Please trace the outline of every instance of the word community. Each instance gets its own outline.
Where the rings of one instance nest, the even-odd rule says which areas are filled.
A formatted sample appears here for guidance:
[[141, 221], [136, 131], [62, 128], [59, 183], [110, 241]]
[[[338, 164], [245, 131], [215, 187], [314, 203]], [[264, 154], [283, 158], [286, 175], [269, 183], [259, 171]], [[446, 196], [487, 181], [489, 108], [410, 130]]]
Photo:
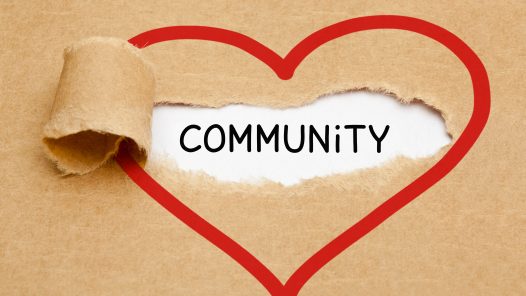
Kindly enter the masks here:
[[[249, 152], [253, 152], [253, 146], [255, 145], [255, 151], [262, 152], [262, 145], [272, 146], [275, 152], [279, 152], [281, 148], [291, 153], [298, 153], [306, 149], [312, 154], [317, 148], [327, 153], [333, 151], [339, 154], [342, 149], [351, 149], [356, 154], [359, 150], [359, 138], [366, 136], [372, 137], [376, 142], [376, 149], [377, 153], [381, 153], [382, 147], [382, 142], [386, 137], [389, 130], [389, 124], [382, 129], [375, 128], [371, 125], [358, 125], [354, 124], [350, 125], [335, 125], [331, 129], [329, 125], [325, 125], [323, 131], [318, 131], [313, 125], [296, 127], [293, 132], [289, 125], [281, 127], [277, 124], [271, 129], [266, 130], [258, 123], [254, 128], [252, 124], [247, 125], [240, 133], [231, 123], [227, 129], [218, 124], [213, 124], [209, 126], [204, 130], [198, 125], [192, 124], [183, 129], [180, 136], [180, 144], [183, 150], [187, 152], [196, 152], [204, 148], [208, 151], [214, 153], [227, 148], [231, 153], [239, 149], [243, 149]], [[352, 147], [341, 147], [341, 137], [352, 137]], [[197, 142], [193, 141], [185, 141], [185, 138], [191, 133], [197, 133], [197, 139], [202, 138], [202, 141]], [[289, 136], [291, 133], [299, 133], [299, 139]], [[196, 136], [192, 134], [192, 138]]]

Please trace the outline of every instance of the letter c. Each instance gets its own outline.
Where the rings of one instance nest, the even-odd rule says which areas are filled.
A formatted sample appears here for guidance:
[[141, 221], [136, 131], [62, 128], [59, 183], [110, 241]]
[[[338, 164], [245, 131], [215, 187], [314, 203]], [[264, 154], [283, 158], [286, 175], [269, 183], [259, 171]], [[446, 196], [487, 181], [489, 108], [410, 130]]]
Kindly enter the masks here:
[[186, 134], [190, 129], [194, 129], [201, 130], [201, 127], [197, 125], [193, 124], [192, 124], [183, 129], [183, 130], [180, 137], [180, 144], [184, 151], [185, 150], [187, 152], [193, 152], [198, 151], [201, 147], [201, 145], [198, 145], [193, 148], [188, 148], [184, 143], [184, 138]]

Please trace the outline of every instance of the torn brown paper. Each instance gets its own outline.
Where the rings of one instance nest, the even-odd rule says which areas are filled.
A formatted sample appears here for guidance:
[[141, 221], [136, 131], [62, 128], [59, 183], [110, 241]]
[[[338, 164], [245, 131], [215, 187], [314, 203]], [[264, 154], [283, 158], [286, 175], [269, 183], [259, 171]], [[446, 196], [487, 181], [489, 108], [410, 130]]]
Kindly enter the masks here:
[[[0, 153], [3, 163], [0, 208], [0, 292], [7, 294], [50, 294], [267, 295], [266, 291], [255, 279], [230, 258], [172, 216], [135, 185], [112, 160], [88, 174], [63, 178], [42, 148], [42, 130], [49, 119], [63, 65], [61, 53], [66, 46], [90, 36], [111, 36], [125, 40], [149, 29], [174, 25], [204, 25], [225, 28], [246, 34], [284, 55], [300, 40], [316, 30], [348, 18], [385, 13], [414, 16], [442, 26], [463, 39], [481, 57], [489, 73], [492, 92], [492, 112], [489, 123], [472, 150], [452, 172], [413, 202], [321, 269], [301, 291], [300, 295], [466, 294], [471, 295], [524, 294], [525, 260], [523, 251], [525, 227], [523, 134], [514, 132], [524, 126], [524, 60], [524, 4], [520, 2], [406, 3], [331, 2], [309, 1], [278, 3], [260, 1], [249, 4], [220, 1], [213, 3], [188, 3], [181, 1], [162, 1], [146, 4], [132, 1], [126, 4], [65, 2], [43, 3], [1, 3], [2, 46], [1, 112]], [[406, 32], [384, 30], [360, 33], [328, 43], [314, 52], [302, 63], [291, 80], [281, 82], [269, 68], [240, 50], [216, 43], [193, 41], [165, 42], [139, 51], [153, 65], [156, 78], [154, 102], [217, 106], [238, 102], [279, 107], [303, 105], [323, 94], [362, 88], [389, 92], [404, 100], [420, 99], [441, 111], [454, 141], [459, 136], [472, 111], [472, 93], [469, 76], [461, 63], [446, 49], [424, 37]], [[305, 181], [297, 186], [285, 187], [272, 183], [257, 185], [221, 183], [209, 177], [182, 172], [162, 163], [147, 162], [145, 169], [176, 196], [251, 252], [283, 281], [314, 252], [436, 162], [443, 152], [435, 157], [418, 161], [403, 159], [375, 169]], [[113, 134], [135, 140], [138, 147], [149, 147], [138, 131], [114, 130]]]
[[139, 55], [139, 50], [124, 40], [105, 38], [92, 38], [77, 43], [66, 49], [64, 55], [64, 64], [49, 122], [44, 126], [44, 142], [49, 155], [65, 173], [83, 174], [96, 169], [116, 153], [122, 140], [129, 140], [132, 151], [138, 161], [144, 161], [150, 147], [151, 135], [151, 115], [155, 90], [153, 71]]

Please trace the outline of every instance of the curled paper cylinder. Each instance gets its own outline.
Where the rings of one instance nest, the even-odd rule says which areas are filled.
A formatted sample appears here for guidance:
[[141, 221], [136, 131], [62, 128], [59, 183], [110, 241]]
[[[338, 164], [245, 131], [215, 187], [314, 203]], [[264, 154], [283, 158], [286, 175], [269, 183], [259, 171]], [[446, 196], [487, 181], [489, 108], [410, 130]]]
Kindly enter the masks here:
[[151, 67], [140, 55], [139, 50], [124, 40], [112, 38], [94, 37], [79, 42], [66, 49], [64, 53], [64, 63], [50, 119], [45, 126], [43, 142], [50, 158], [56, 162], [59, 169], [65, 174], [85, 174], [99, 167], [117, 152], [122, 141], [126, 141], [134, 157], [140, 162], [144, 162], [149, 152], [151, 139], [151, 118], [155, 88], [155, 78]]

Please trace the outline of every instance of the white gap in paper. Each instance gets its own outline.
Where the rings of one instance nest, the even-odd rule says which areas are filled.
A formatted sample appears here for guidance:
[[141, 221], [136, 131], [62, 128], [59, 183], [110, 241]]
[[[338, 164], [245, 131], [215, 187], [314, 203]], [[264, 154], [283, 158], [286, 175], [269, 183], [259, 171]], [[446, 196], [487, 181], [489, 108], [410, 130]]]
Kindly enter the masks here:
[[[276, 109], [244, 105], [230, 105], [219, 108], [212, 108], [181, 106], [158, 106], [154, 108], [152, 124], [152, 152], [150, 157], [154, 159], [164, 157], [174, 161], [181, 170], [203, 172], [223, 181], [248, 182], [254, 183], [266, 179], [288, 185], [299, 183], [303, 179], [340, 173], [347, 173], [366, 168], [378, 166], [398, 156], [418, 158], [431, 156], [451, 141], [442, 118], [437, 112], [421, 103], [403, 104], [396, 99], [383, 94], [362, 91], [331, 95], [321, 98], [306, 106], [283, 109]], [[208, 152], [203, 146], [203, 137], [206, 129], [213, 124], [220, 124], [225, 131], [226, 138], [225, 147], [217, 153]], [[367, 128], [358, 131], [358, 153], [353, 153], [353, 143], [352, 130], [346, 130], [342, 127], [349, 124], [372, 125], [380, 136], [386, 124], [391, 126], [382, 144], [382, 153], [376, 153], [377, 144]], [[256, 152], [256, 124], [261, 124], [266, 133], [270, 132], [275, 124], [280, 124], [279, 152], [275, 153], [273, 144], [262, 144], [262, 152]], [[235, 126], [240, 135], [248, 124], [252, 124], [252, 152], [247, 152], [246, 142], [239, 144], [235, 142], [234, 152], [229, 152], [228, 135], [230, 123]], [[325, 124], [330, 126], [330, 152], [326, 153], [315, 139], [313, 154], [308, 151], [308, 125], [314, 125], [323, 138]], [[294, 154], [286, 150], [283, 141], [283, 129], [285, 124], [289, 125], [290, 146], [296, 147], [299, 142], [301, 124], [305, 125], [305, 146], [301, 152]], [[180, 145], [181, 131], [190, 124], [201, 125], [201, 131], [189, 130], [184, 139], [188, 146], [202, 145], [199, 151], [190, 153], [183, 150]], [[215, 130], [210, 133], [210, 146], [215, 147], [220, 143], [220, 133]], [[340, 153], [335, 152], [335, 133], [340, 134]], [[335, 125], [340, 125], [340, 129], [336, 130]]]

